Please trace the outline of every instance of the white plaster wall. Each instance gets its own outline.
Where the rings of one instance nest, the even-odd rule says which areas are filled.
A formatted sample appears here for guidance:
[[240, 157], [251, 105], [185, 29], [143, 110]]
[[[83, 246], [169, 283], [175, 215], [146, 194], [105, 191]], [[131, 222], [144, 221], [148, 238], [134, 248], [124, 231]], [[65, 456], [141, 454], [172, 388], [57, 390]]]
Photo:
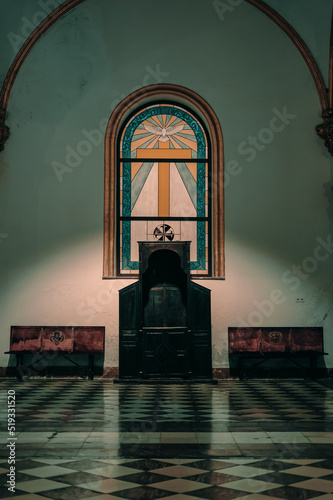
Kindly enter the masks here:
[[[222, 281], [209, 280], [202, 283], [212, 290], [213, 363], [215, 367], [227, 367], [227, 327], [243, 324], [273, 326], [324, 326], [327, 367], [332, 367], [332, 250], [330, 244], [332, 219], [331, 158], [313, 129], [321, 120], [317, 93], [308, 69], [293, 44], [272, 22], [248, 4], [242, 3], [222, 20], [210, 2], [185, 0], [181, 3], [171, 0], [162, 19], [152, 0], [116, 3], [105, 0], [87, 0], [53, 26], [35, 46], [24, 63], [14, 85], [8, 109], [8, 122], [12, 134], [0, 156], [0, 250], [1, 272], [0, 295], [0, 366], [7, 366], [8, 356], [2, 354], [9, 346], [9, 327], [15, 324], [84, 324], [106, 326], [106, 367], [118, 365], [118, 290], [128, 284], [130, 280], [102, 280], [103, 182], [104, 159], [103, 136], [109, 115], [119, 101], [138, 87], [160, 81], [186, 86], [202, 95], [216, 112], [222, 127], [225, 151], [226, 280]], [[303, 298], [305, 303], [296, 303], [297, 298]], [[256, 146], [249, 145], [257, 137]]]

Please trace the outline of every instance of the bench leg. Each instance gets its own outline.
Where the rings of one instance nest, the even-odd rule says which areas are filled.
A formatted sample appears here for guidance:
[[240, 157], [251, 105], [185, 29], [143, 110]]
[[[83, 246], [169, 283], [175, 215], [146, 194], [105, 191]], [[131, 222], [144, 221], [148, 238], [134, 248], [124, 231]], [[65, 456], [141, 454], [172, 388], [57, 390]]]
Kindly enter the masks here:
[[246, 372], [245, 365], [245, 361], [243, 356], [239, 356], [239, 368], [238, 366], [239, 374], [239, 379], [241, 380], [245, 380], [246, 378]]
[[317, 377], [317, 357], [315, 356], [311, 356], [310, 359], [310, 368], [311, 378], [314, 379]]
[[88, 378], [89, 380], [93, 380], [94, 376], [94, 356], [93, 354], [89, 354], [89, 358], [88, 373]]
[[22, 371], [23, 373], [23, 354], [21, 353], [16, 353], [16, 366], [17, 378], [18, 380], [22, 380], [23, 378]]

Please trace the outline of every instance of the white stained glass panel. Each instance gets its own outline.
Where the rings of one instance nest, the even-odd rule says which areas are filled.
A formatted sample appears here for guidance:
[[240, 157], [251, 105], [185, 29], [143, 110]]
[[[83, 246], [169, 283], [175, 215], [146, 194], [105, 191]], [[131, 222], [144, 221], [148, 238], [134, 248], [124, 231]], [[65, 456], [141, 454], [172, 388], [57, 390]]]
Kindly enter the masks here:
[[197, 259], [197, 222], [193, 221], [182, 221], [181, 224], [181, 240], [184, 241], [189, 241], [191, 242], [190, 249], [190, 260], [192, 261], [196, 261]]
[[[179, 217], [197, 217], [196, 208], [196, 183], [187, 168], [185, 164], [178, 164], [178, 169], [175, 163], [170, 163], [170, 216]], [[193, 180], [189, 182], [188, 178]], [[187, 181], [185, 186], [184, 180]], [[184, 176], [182, 180], [181, 174]]]
[[[158, 214], [158, 164], [154, 164], [144, 184], [137, 189], [141, 188], [140, 192], [132, 209], [131, 215], [144, 217], [155, 216]], [[132, 194], [132, 200], [133, 198], [133, 192]]]
[[147, 221], [132, 221], [131, 224], [131, 261], [139, 261], [139, 248], [138, 241], [146, 241], [147, 239]]

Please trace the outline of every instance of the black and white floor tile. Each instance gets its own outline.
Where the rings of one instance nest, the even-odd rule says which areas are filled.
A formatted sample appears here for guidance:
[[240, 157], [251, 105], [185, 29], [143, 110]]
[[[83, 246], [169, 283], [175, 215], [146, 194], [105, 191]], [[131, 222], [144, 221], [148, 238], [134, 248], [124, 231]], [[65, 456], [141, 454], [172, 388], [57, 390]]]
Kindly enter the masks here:
[[[217, 385], [198, 384], [170, 385], [113, 384], [112, 380], [46, 379], [32, 379], [19, 382], [13, 379], [1, 379], [0, 384], [0, 498], [15, 498], [25, 500], [52, 499], [84, 499], [97, 500], [118, 499], [151, 500], [162, 498], [167, 500], [222, 499], [262, 500], [333, 499], [333, 392], [331, 383], [297, 380], [280, 380], [222, 381]], [[15, 391], [16, 400], [15, 461], [15, 493], [8, 492], [8, 390]]]

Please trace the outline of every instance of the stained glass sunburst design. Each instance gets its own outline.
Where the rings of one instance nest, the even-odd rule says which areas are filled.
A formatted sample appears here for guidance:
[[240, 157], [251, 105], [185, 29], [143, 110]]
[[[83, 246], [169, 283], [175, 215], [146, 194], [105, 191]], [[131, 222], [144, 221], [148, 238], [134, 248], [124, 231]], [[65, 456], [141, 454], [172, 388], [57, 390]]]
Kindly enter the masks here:
[[207, 142], [204, 130], [195, 117], [185, 109], [169, 104], [162, 104], [148, 107], [135, 114], [126, 125], [122, 133], [120, 143], [120, 181], [119, 186], [120, 212], [119, 228], [121, 243], [120, 256], [121, 272], [135, 272], [138, 268], [136, 253], [137, 241], [154, 239], [154, 233], [144, 221], [155, 220], [155, 227], [176, 220], [178, 225], [175, 234], [175, 239], [192, 241], [191, 269], [206, 273], [208, 268], [208, 212], [208, 170]]
[[[158, 110], [161, 114], [153, 114], [151, 117], [149, 112], [156, 111], [156, 108], [149, 108], [144, 112], [139, 115], [142, 119], [142, 114], [146, 115], [139, 125], [132, 132], [127, 128], [123, 135], [123, 152], [125, 157], [130, 152], [130, 157], [135, 158], [137, 149], [158, 149], [162, 148], [179, 149], [191, 149], [192, 153], [191, 157], [196, 159], [198, 149], [197, 136], [204, 133], [192, 116], [190, 124], [182, 118], [182, 111], [178, 108], [167, 106], [160, 106]], [[135, 127], [137, 117], [134, 117], [132, 123]], [[201, 149], [200, 153], [205, 157], [205, 151]], [[128, 143], [128, 136], [131, 136], [130, 147]], [[178, 111], [178, 116], [169, 113]], [[193, 129], [194, 124], [196, 125]]]

